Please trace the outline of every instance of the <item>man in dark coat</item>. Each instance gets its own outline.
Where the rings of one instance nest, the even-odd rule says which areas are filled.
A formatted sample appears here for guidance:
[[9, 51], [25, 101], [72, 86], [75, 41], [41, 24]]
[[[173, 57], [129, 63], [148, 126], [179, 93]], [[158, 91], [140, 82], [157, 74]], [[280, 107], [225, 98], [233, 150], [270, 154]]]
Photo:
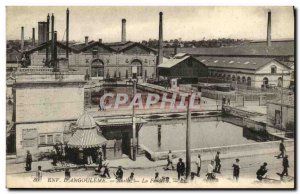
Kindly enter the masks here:
[[177, 170], [178, 176], [178, 180], [180, 180], [180, 177], [183, 176], [184, 176], [185, 168], [185, 164], [183, 163], [181, 158], [179, 158], [179, 162], [177, 164]]
[[285, 151], [284, 140], [282, 139], [280, 144], [279, 146], [280, 154], [276, 157], [278, 158], [282, 158], [280, 157], [284, 158]]
[[215, 157], [215, 167], [214, 172], [219, 173], [220, 173], [221, 166], [221, 162], [220, 158], [219, 154], [220, 156], [220, 152], [218, 151]]
[[233, 180], [234, 178], [237, 182], [238, 181], [240, 172], [240, 168], [241, 168], [239, 163], [239, 159], [236, 159], [236, 161], [233, 165], [232, 168], [233, 166]]
[[288, 171], [289, 165], [288, 156], [286, 155], [283, 159], [282, 166], [283, 164], [283, 172], [281, 173], [281, 177], [285, 176], [284, 175], [288, 176]]
[[28, 151], [27, 150], [26, 161], [26, 171], [30, 171], [31, 169], [32, 160], [32, 156], [30, 152]]
[[263, 178], [263, 177], [267, 172], [268, 171], [266, 167], [267, 167], [267, 163], [265, 161], [264, 163], [256, 173], [257, 177], [257, 179], [261, 181]]

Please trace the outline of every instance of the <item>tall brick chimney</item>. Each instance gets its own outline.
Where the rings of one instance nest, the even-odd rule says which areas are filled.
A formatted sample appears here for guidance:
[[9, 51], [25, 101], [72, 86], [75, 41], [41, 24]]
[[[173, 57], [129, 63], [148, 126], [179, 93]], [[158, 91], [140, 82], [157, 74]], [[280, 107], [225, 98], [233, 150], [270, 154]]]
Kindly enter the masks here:
[[271, 45], [271, 11], [268, 11], [268, 17], [267, 32], [267, 46], [270, 47]]
[[68, 48], [69, 46], [69, 9], [67, 9], [66, 12], [66, 48], [67, 46], [66, 53], [66, 57], [68, 60], [69, 56], [69, 52]]
[[32, 28], [32, 46], [35, 47], [35, 28]]
[[25, 51], [24, 50], [24, 28], [22, 25], [21, 30], [21, 52]]
[[88, 38], [90, 37], [86, 36], [85, 37], [85, 46], [89, 45], [88, 44]]
[[[157, 66], [163, 62], [163, 12], [160, 12], [159, 15], [159, 44], [158, 51]], [[159, 74], [158, 69], [157, 67], [157, 78], [159, 78]]]
[[[47, 18], [46, 35], [46, 41], [49, 42], [50, 38], [49, 39], [50, 33], [50, 16], [48, 12]], [[46, 61], [45, 65], [48, 66], [49, 64], [49, 48], [47, 45], [46, 50]]]
[[122, 43], [126, 42], [126, 19], [123, 18], [122, 21], [122, 28], [121, 41]]

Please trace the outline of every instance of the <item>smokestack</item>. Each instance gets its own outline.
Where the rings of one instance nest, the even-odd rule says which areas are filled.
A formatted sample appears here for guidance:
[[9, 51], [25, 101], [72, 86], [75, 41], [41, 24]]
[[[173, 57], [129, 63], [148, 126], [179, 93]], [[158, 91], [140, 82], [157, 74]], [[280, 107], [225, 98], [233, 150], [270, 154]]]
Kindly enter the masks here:
[[22, 25], [21, 30], [21, 52], [25, 51], [24, 50], [24, 28]]
[[38, 43], [39, 45], [46, 42], [47, 40], [47, 22], [38, 22]]
[[35, 47], [35, 28], [32, 28], [32, 46]]
[[[49, 42], [50, 28], [50, 16], [48, 12], [47, 18], [46, 31], [46, 41]], [[45, 62], [46, 66], [48, 66], [49, 58], [49, 46], [47, 46], [46, 49], [46, 64]]]
[[271, 45], [271, 11], [268, 11], [268, 17], [267, 32], [267, 46], [270, 47]]
[[99, 39], [99, 43], [102, 44], [102, 39]]
[[53, 36], [54, 39], [53, 40], [54, 43], [53, 48], [54, 46], [53, 51], [53, 71], [58, 71], [58, 67], [57, 52], [57, 43], [56, 45], [57, 41], [57, 33], [58, 32], [54, 31]]
[[66, 53], [66, 57], [68, 60], [69, 56], [69, 49], [68, 51], [69, 43], [69, 9], [67, 9], [66, 14], [66, 48], [67, 46]]
[[88, 46], [88, 38], [90, 37], [86, 36], [85, 37], [85, 45]]
[[55, 64], [54, 61], [54, 56], [55, 58], [54, 54], [55, 50], [54, 46], [55, 47], [54, 32], [54, 16], [52, 13], [51, 20], [51, 65], [53, 68]]
[[[157, 65], [161, 64], [163, 61], [163, 14], [161, 11], [159, 14], [159, 41], [158, 56]], [[158, 69], [157, 67], [157, 78], [159, 78]]]
[[123, 18], [122, 21], [122, 28], [121, 41], [122, 43], [126, 42], [126, 19]]

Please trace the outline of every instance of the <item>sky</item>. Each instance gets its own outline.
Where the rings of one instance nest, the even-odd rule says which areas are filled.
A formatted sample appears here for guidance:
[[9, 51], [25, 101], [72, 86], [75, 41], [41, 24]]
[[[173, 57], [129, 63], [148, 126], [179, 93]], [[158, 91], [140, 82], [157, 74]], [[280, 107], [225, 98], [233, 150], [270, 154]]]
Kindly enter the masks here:
[[[272, 39], [294, 39], [294, 16], [292, 7], [194, 7], [182, 7], [178, 6], [168, 7], [105, 7], [89, 6], [74, 7], [70, 6], [70, 40], [74, 40], [84, 42], [84, 37], [89, 35], [89, 40], [97, 40], [101, 38], [104, 42], [116, 42], [121, 40], [121, 19], [125, 18], [127, 21], [126, 29], [127, 33], [126, 40], [139, 41], [151, 39], [158, 39], [159, 16], [159, 12], [163, 11], [163, 35], [165, 40], [182, 38], [182, 40], [197, 40], [217, 38], [233, 38], [257, 40], [266, 39], [267, 25], [267, 13], [270, 9], [272, 13]], [[21, 26], [24, 26], [25, 32], [25, 39], [31, 38], [32, 34], [32, 28], [36, 28], [36, 40], [38, 36], [37, 29], [38, 21], [45, 21], [48, 13], [55, 15], [55, 29], [58, 33], [58, 40], [65, 40], [66, 18], [66, 7], [27, 6], [27, 7], [8, 6], [6, 9], [6, 39], [20, 39], [21, 33]]]

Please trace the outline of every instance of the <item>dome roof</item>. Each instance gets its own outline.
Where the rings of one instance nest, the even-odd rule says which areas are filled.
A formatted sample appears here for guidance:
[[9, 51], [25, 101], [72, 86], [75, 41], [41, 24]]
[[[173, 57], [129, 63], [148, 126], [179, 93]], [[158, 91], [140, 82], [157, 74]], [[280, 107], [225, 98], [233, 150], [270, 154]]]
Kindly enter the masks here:
[[96, 123], [93, 117], [91, 116], [86, 112], [80, 116], [76, 123], [78, 127], [78, 128], [85, 129], [95, 128], [96, 127]]

